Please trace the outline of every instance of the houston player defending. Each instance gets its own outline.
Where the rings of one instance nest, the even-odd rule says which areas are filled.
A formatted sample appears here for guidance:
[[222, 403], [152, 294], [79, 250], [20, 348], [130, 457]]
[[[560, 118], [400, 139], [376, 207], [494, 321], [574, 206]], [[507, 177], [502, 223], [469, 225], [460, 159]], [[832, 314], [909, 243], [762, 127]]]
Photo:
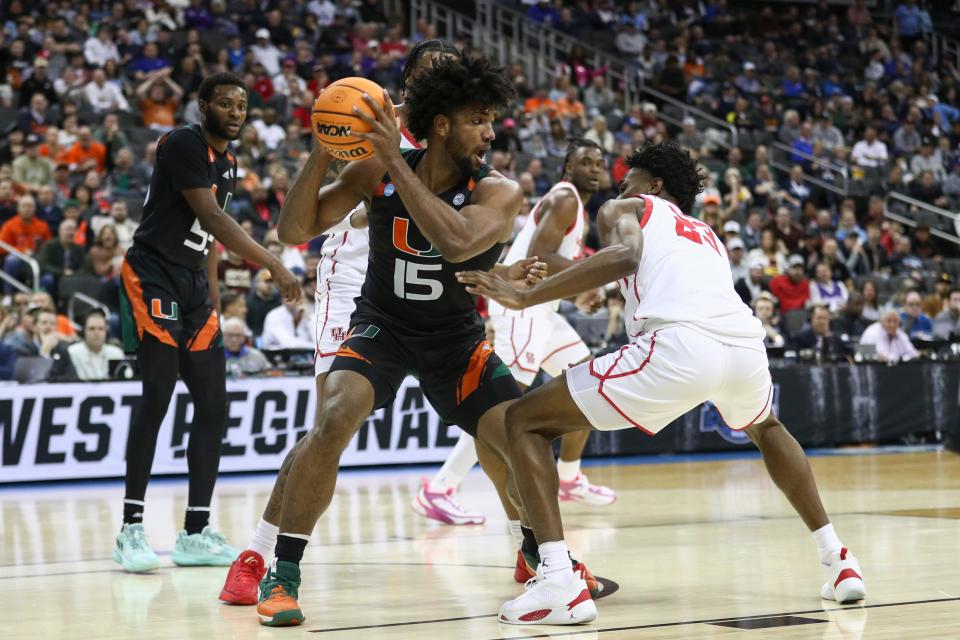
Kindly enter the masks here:
[[[582, 251], [587, 222], [584, 204], [599, 188], [599, 177], [605, 166], [602, 149], [590, 140], [574, 139], [568, 147], [562, 179], [537, 203], [504, 259], [506, 265], [535, 255], [546, 263], [548, 273], [555, 273], [569, 266]], [[524, 390], [530, 385], [541, 368], [552, 376], [557, 376], [570, 365], [586, 361], [590, 355], [589, 349], [577, 333], [557, 311], [556, 301], [519, 312], [506, 309], [491, 299], [489, 311], [494, 333], [494, 348]], [[450, 524], [483, 524], [483, 514], [465, 512], [455, 515], [444, 505], [478, 459], [470, 437], [463, 435], [438, 473], [422, 487], [412, 503], [414, 512]], [[573, 500], [596, 506], [612, 505], [617, 495], [607, 487], [592, 485], [580, 470], [580, 459], [590, 432], [569, 433], [563, 437], [558, 466], [561, 500]], [[518, 559], [517, 579], [524, 583], [529, 576]]]
[[539, 623], [572, 624], [566, 615], [567, 606], [579, 593], [572, 580], [558, 503], [551, 440], [572, 431], [638, 428], [652, 436], [678, 417], [708, 399], [714, 403], [729, 426], [744, 430], [760, 450], [771, 478], [784, 493], [813, 534], [828, 579], [821, 589], [821, 598], [845, 602], [864, 598], [865, 588], [858, 562], [839, 540], [822, 505], [811, 469], [800, 446], [771, 412], [772, 385], [760, 325], [734, 291], [726, 250], [708, 226], [682, 212], [690, 209], [700, 188], [696, 165], [686, 151], [672, 143], [663, 143], [635, 151], [626, 161], [630, 169], [620, 186], [622, 196], [603, 205], [598, 220], [598, 231], [607, 248], [522, 292], [490, 274], [475, 272], [459, 276], [470, 292], [498, 299], [505, 307], [519, 309], [583, 292], [616, 281], [628, 303], [625, 312], [627, 332], [636, 340], [616, 352], [572, 368], [511, 406], [507, 416], [512, 465], [525, 509], [541, 547], [540, 580], [522, 595], [500, 607], [500, 621], [512, 624], [528, 624], [530, 612], [550, 611]]

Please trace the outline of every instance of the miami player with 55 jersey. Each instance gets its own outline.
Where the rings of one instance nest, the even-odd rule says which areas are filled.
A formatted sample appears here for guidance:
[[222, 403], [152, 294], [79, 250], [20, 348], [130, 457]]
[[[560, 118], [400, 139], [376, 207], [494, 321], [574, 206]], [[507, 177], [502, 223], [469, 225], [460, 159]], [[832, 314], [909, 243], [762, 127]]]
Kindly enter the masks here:
[[175, 129], [158, 140], [156, 164], [144, 206], [143, 217], [122, 265], [121, 320], [125, 351], [136, 353], [143, 380], [142, 404], [131, 423], [127, 444], [123, 522], [112, 556], [128, 573], [158, 569], [160, 561], [148, 545], [143, 527], [144, 499], [161, 423], [166, 413], [179, 373], [191, 394], [194, 410], [187, 453], [189, 492], [184, 527], [174, 545], [172, 559], [176, 565], [229, 565], [238, 552], [209, 526], [210, 503], [217, 474], [226, 416], [225, 359], [219, 320], [219, 297], [217, 287], [217, 252], [209, 250], [215, 238], [236, 254], [268, 268], [286, 300], [298, 300], [302, 294], [298, 280], [272, 254], [252, 240], [226, 212], [236, 183], [236, 161], [228, 149], [229, 141], [237, 139], [246, 117], [248, 89], [238, 76], [221, 72], [202, 81], [198, 97], [202, 123]]

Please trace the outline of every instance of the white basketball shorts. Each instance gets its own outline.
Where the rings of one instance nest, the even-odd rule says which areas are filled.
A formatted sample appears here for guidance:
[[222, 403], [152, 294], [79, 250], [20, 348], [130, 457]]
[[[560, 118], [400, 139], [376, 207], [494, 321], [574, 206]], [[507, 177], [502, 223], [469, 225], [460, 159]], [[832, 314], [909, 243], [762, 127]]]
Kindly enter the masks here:
[[653, 436], [675, 419], [709, 399], [716, 407], [727, 426], [738, 431], [767, 418], [770, 412], [772, 383], [765, 351], [728, 345], [695, 330], [677, 325], [671, 325], [660, 330], [640, 335], [636, 342], [625, 346], [619, 350], [570, 369], [566, 375], [568, 388], [574, 401], [593, 426], [601, 431], [636, 427]]
[[359, 296], [363, 280], [363, 274], [358, 279], [355, 274], [345, 274], [342, 266], [334, 273], [325, 272], [321, 264], [315, 299], [316, 346], [315, 355], [315, 376], [328, 372], [338, 349], [349, 331], [351, 316], [356, 307], [354, 299]]
[[491, 316], [494, 334], [494, 350], [507, 366], [518, 383], [530, 386], [541, 368], [554, 378], [571, 366], [582, 361], [590, 355], [588, 347], [563, 316], [556, 312], [547, 310], [536, 310], [519, 316]]

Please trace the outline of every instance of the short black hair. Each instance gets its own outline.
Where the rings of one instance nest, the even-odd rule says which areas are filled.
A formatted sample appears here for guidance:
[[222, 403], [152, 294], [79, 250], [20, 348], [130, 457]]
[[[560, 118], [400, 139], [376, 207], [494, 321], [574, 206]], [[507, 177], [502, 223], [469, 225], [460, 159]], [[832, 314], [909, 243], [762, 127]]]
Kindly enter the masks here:
[[217, 86], [230, 85], [237, 86], [243, 89], [245, 93], [249, 96], [249, 89], [243, 80], [236, 74], [229, 72], [220, 72], [207, 77], [202, 82], [198, 90], [198, 99], [206, 102], [210, 102], [213, 96], [214, 91]]
[[449, 53], [458, 56], [462, 53], [450, 42], [440, 39], [423, 40], [419, 43], [410, 51], [403, 69], [399, 85], [399, 92], [403, 93], [411, 76], [416, 69], [422, 57], [427, 53], [434, 52]]
[[687, 150], [672, 141], [665, 141], [657, 144], [648, 144], [633, 151], [626, 159], [626, 165], [632, 169], [641, 169], [662, 180], [665, 190], [676, 200], [681, 211], [689, 214], [693, 209], [696, 197], [702, 190], [701, 179], [696, 162]]
[[584, 138], [578, 137], [573, 139], [569, 142], [562, 166], [561, 172], [564, 172], [567, 164], [576, 151], [583, 148], [589, 148], [596, 149], [604, 153], [603, 148], [597, 143], [591, 140]]
[[98, 308], [94, 307], [84, 316], [82, 326], [85, 327], [88, 320], [92, 317], [100, 316], [106, 323], [107, 318], [106, 314], [103, 309]]
[[426, 139], [432, 129], [435, 116], [442, 114], [449, 116], [459, 108], [474, 105], [486, 108], [500, 109], [509, 105], [516, 96], [514, 87], [501, 66], [497, 66], [486, 56], [469, 57], [459, 53], [456, 58], [448, 58], [435, 61], [433, 68], [410, 80], [405, 98], [408, 111], [408, 128], [416, 139]]

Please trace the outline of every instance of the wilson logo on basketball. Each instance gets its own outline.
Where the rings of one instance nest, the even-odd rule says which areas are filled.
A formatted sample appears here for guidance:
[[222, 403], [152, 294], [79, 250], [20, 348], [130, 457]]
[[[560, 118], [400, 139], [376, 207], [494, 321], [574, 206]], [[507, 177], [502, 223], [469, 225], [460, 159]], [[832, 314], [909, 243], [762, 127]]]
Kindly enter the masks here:
[[318, 135], [334, 137], [351, 137], [351, 127], [346, 125], [330, 125], [317, 122], [316, 127]]

